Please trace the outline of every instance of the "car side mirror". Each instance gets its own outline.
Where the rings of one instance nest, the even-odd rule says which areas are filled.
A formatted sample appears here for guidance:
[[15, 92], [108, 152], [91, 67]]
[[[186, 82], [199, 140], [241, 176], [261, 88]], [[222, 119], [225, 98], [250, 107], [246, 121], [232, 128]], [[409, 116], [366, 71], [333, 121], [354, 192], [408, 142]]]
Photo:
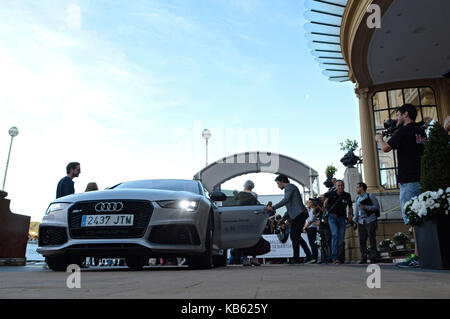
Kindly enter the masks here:
[[210, 195], [210, 199], [215, 202], [225, 201], [227, 199], [227, 195], [220, 191], [216, 190], [217, 191], [213, 191]]

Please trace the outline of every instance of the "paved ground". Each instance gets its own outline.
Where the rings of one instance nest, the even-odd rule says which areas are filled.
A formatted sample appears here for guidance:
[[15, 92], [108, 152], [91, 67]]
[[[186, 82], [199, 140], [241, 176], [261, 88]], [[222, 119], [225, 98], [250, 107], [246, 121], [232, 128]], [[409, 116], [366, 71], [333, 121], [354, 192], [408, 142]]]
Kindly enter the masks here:
[[221, 299], [236, 298], [256, 299], [261, 298], [410, 298], [450, 298], [450, 271], [430, 271], [414, 269], [398, 269], [391, 265], [381, 265], [381, 289], [368, 289], [366, 282], [371, 273], [366, 272], [366, 266], [354, 265], [265, 265], [258, 267], [229, 266], [225, 268], [192, 271], [182, 267], [171, 267], [147, 268], [142, 271], [130, 271], [126, 268], [114, 269], [101, 268], [81, 270], [81, 288], [68, 289], [66, 283], [69, 273], [53, 272], [44, 268], [42, 263], [30, 264], [24, 267], [0, 266], [0, 298], [162, 298], [166, 299], [179, 298], [217, 298]]

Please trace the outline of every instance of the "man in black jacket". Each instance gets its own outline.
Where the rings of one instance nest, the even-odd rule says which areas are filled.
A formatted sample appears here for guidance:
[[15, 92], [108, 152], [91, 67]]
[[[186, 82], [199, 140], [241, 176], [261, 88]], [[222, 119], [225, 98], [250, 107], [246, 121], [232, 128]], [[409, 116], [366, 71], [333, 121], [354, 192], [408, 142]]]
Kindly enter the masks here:
[[275, 210], [285, 205], [287, 210], [283, 217], [283, 221], [289, 220], [291, 227], [290, 237], [291, 237], [293, 249], [293, 259], [289, 262], [292, 264], [300, 263], [299, 254], [301, 245], [306, 255], [306, 263], [312, 260], [311, 252], [305, 240], [301, 236], [304, 225], [308, 215], [306, 207], [304, 206], [300, 192], [295, 185], [291, 184], [287, 176], [283, 175], [279, 175], [275, 180], [279, 188], [285, 191], [284, 198], [277, 204], [272, 207], [268, 206], [265, 208], [268, 210]]
[[81, 171], [80, 167], [80, 163], [76, 162], [72, 162], [68, 164], [66, 168], [67, 176], [63, 177], [59, 182], [57, 186], [56, 197], [57, 198], [58, 198], [76, 193], [75, 192], [73, 178], [78, 177]]

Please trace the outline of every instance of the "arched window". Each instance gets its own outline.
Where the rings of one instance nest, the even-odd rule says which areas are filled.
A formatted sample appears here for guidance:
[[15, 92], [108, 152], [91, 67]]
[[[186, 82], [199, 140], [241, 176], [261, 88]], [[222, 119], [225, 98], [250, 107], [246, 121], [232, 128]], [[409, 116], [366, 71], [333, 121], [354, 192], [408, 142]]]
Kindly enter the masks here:
[[[405, 104], [412, 104], [418, 106], [418, 112], [416, 122], [433, 120], [438, 121], [438, 116], [436, 98], [433, 89], [429, 87], [418, 87], [416, 88], [407, 88], [384, 91], [380, 91], [373, 95], [372, 101], [374, 120], [375, 134], [380, 133], [385, 130], [384, 126], [384, 122], [389, 119], [396, 119], [397, 108]], [[377, 143], [377, 155], [379, 167], [379, 174], [381, 186], [386, 189], [399, 189], [397, 181], [398, 168], [397, 151], [392, 151], [386, 154], [381, 150]]]

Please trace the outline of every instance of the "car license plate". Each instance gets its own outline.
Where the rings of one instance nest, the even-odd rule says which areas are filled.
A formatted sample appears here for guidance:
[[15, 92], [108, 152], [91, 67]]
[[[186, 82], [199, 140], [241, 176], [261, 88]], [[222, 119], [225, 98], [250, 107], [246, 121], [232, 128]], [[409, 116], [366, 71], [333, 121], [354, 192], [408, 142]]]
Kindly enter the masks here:
[[89, 227], [110, 226], [133, 226], [134, 219], [134, 215], [130, 214], [131, 215], [83, 215], [82, 218], [81, 227]]

